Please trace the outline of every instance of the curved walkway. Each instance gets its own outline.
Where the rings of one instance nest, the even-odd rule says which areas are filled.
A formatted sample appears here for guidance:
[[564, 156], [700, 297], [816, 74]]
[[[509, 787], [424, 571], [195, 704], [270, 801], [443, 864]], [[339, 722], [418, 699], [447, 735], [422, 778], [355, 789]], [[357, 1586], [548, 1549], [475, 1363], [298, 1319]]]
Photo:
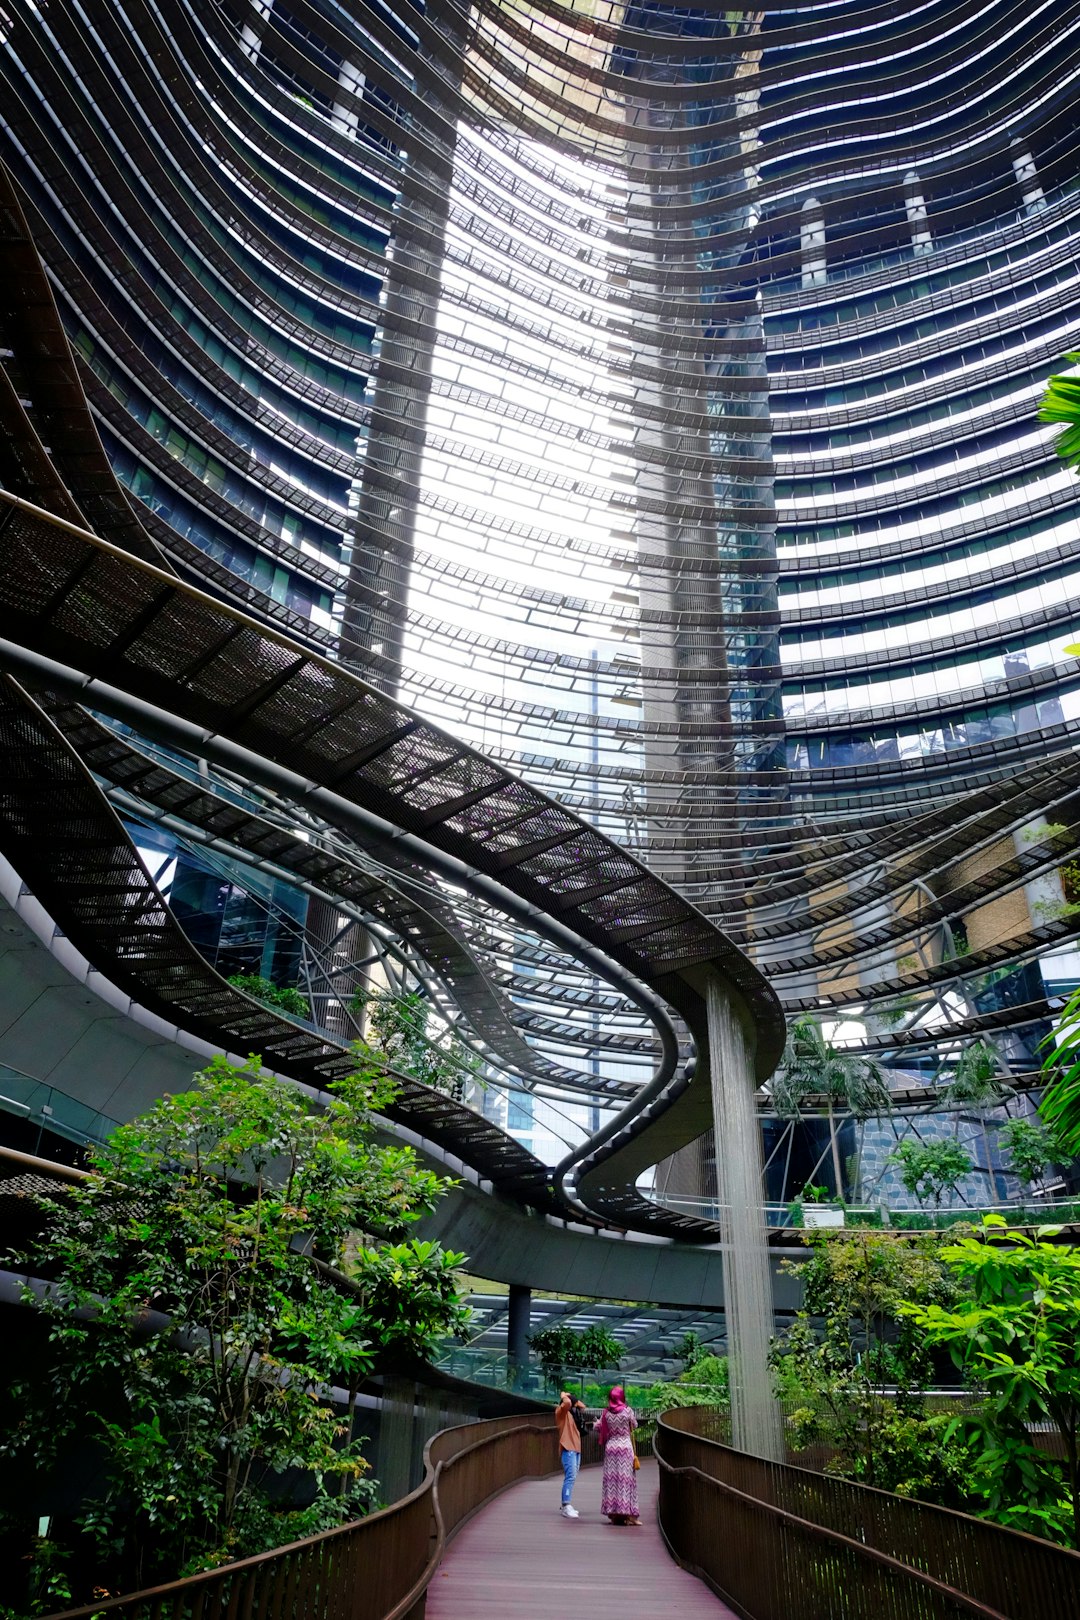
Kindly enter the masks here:
[[596, 1620], [655, 1620], [666, 1613], [682, 1620], [737, 1620], [733, 1611], [717, 1599], [705, 1584], [673, 1562], [660, 1535], [656, 1517], [657, 1464], [646, 1460], [639, 1476], [642, 1526], [638, 1529], [612, 1527], [600, 1514], [601, 1468], [585, 1468], [578, 1479], [574, 1499], [581, 1518], [569, 1522], [558, 1514], [561, 1475], [523, 1482], [508, 1489], [477, 1514], [454, 1538], [427, 1591], [426, 1620], [566, 1620], [569, 1615]]

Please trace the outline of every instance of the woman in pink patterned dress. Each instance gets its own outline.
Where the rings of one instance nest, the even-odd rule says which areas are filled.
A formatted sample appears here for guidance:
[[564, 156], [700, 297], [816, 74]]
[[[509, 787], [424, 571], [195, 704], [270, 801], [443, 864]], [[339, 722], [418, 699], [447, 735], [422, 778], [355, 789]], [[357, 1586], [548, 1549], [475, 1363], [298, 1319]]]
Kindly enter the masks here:
[[608, 1405], [601, 1417], [597, 1432], [604, 1451], [601, 1510], [615, 1525], [640, 1525], [635, 1457], [632, 1432], [637, 1426], [637, 1420], [625, 1400], [623, 1388], [616, 1385], [610, 1392]]

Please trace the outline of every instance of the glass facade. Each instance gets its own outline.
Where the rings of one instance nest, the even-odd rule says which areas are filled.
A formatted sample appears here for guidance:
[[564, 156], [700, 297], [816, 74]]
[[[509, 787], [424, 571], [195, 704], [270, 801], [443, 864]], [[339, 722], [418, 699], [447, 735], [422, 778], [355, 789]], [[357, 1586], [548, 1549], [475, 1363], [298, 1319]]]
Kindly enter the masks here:
[[[1080, 666], [1064, 647], [1080, 638], [1080, 489], [1035, 418], [1042, 387], [1077, 337], [1080, 161], [1074, 104], [1080, 25], [1066, 0], [811, 5], [751, 11], [583, 0], [568, 4], [138, 0], [90, 9], [73, 0], [4, 0], [2, 148], [50, 279], [105, 453], [147, 530], [176, 571], [302, 637], [542, 788], [672, 881], [755, 958], [792, 1012], [814, 1011], [904, 1075], [946, 1074], [962, 1040], [989, 1037], [1018, 1075], [1027, 1071], [1053, 995], [1073, 982], [1077, 909], [1067, 873], [1080, 832], [1071, 759], [1080, 704]], [[572, 1068], [629, 1096], [655, 1054], [636, 1014], [567, 956], [530, 961], [478, 908], [465, 929], [495, 999], [556, 1090]], [[517, 1098], [508, 1124], [527, 1130], [532, 1101]]]

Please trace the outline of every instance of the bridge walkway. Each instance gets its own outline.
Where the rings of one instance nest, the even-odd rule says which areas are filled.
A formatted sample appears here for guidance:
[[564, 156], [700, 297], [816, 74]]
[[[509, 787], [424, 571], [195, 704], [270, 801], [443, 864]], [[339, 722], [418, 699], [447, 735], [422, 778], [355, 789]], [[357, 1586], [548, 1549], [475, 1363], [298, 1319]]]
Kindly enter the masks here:
[[425, 1620], [619, 1620], [654, 1620], [666, 1614], [685, 1620], [737, 1620], [734, 1612], [714, 1596], [705, 1584], [673, 1562], [660, 1535], [656, 1519], [657, 1465], [646, 1459], [639, 1476], [642, 1527], [613, 1527], [600, 1513], [601, 1468], [592, 1466], [581, 1471], [573, 1496], [580, 1518], [564, 1520], [558, 1510], [562, 1475], [517, 1483], [482, 1509], [455, 1537], [429, 1587]]

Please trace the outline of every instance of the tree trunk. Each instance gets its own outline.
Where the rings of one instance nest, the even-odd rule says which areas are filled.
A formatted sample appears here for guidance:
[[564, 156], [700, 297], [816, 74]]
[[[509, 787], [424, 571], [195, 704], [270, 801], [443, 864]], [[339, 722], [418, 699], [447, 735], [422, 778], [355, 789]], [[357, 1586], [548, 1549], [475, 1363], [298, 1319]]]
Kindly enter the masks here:
[[830, 1143], [837, 1201], [843, 1202], [844, 1198], [843, 1176], [840, 1160], [833, 1104], [830, 1099], [828, 1106], [828, 1113], [830, 1133]]
[[[343, 1449], [351, 1444], [353, 1440], [355, 1417], [359, 1387], [359, 1381], [354, 1375], [349, 1382], [345, 1433], [343, 1439]], [[345, 1496], [349, 1483], [349, 1477], [343, 1472], [338, 1477], [336, 1495]]]
[[990, 1194], [990, 1203], [996, 1203], [1001, 1201], [1000, 1190], [996, 1174], [992, 1163], [990, 1143], [987, 1122], [984, 1115], [980, 1115], [980, 1128], [986, 1162], [988, 1180], [987, 1184]]

